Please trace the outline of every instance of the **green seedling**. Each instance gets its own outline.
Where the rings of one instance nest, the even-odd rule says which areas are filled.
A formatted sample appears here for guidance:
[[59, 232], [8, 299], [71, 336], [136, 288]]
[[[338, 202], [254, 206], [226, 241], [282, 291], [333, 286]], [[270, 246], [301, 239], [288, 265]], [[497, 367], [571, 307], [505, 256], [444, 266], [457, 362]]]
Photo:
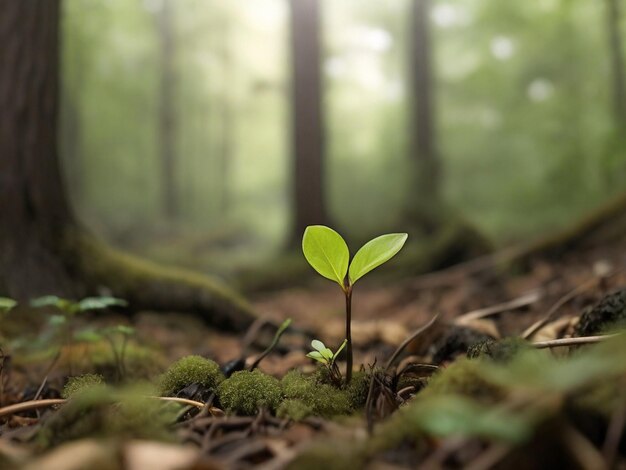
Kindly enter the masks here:
[[[38, 308], [49, 307], [56, 308], [60, 313], [49, 318], [49, 325], [55, 329], [62, 328], [66, 341], [66, 346], [71, 350], [74, 334], [74, 329], [73, 320], [76, 315], [84, 312], [118, 306], [127, 306], [127, 302], [121, 299], [107, 296], [97, 297], [89, 297], [78, 301], [67, 299], [52, 295], [50, 295], [31, 300], [31, 306]], [[71, 372], [71, 358], [69, 366]]]
[[78, 341], [85, 343], [97, 343], [102, 341], [106, 341], [110, 345], [115, 365], [117, 380], [121, 380], [126, 374], [126, 367], [125, 362], [126, 348], [129, 338], [135, 335], [135, 328], [125, 325], [121, 324], [107, 327], [98, 331], [94, 329], [90, 328], [79, 331], [72, 338]]
[[352, 374], [352, 366], [353, 362], [351, 332], [351, 306], [353, 285], [363, 276], [386, 262], [399, 252], [408, 238], [408, 233], [395, 233], [382, 235], [368, 242], [358, 250], [351, 262], [348, 246], [342, 237], [338, 233], [326, 226], [316, 225], [307, 227], [303, 235], [302, 246], [305, 257], [309, 263], [320, 275], [338, 283], [345, 295], [346, 307], [346, 352], [347, 358], [346, 383], [350, 382]]
[[311, 345], [314, 351], [309, 352], [306, 356], [319, 362], [328, 370], [332, 382], [340, 384], [341, 382], [341, 374], [337, 365], [336, 364], [336, 360], [338, 356], [345, 347], [347, 343], [345, 339], [335, 353], [324, 345], [324, 343], [318, 340], [312, 340]]

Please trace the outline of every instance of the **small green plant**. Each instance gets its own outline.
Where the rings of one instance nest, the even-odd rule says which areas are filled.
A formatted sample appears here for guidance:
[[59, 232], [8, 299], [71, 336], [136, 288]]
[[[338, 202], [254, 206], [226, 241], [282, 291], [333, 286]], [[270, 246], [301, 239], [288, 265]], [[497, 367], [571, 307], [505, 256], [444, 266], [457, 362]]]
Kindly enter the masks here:
[[84, 329], [76, 333], [73, 337], [76, 341], [87, 343], [97, 343], [105, 340], [110, 346], [115, 364], [116, 377], [119, 382], [126, 374], [126, 366], [125, 362], [126, 350], [129, 338], [135, 335], [136, 332], [134, 328], [127, 325], [120, 324], [97, 330], [90, 328]]
[[304, 256], [312, 267], [321, 275], [339, 284], [345, 296], [346, 306], [346, 354], [347, 358], [346, 383], [351, 381], [353, 361], [351, 333], [351, 304], [353, 287], [357, 280], [377, 267], [385, 263], [401, 250], [408, 237], [407, 233], [395, 233], [382, 235], [369, 241], [357, 251], [351, 262], [349, 250], [345, 241], [338, 233], [326, 226], [317, 225], [307, 227], [303, 236], [302, 245]]
[[[88, 311], [102, 309], [117, 306], [127, 306], [127, 302], [121, 299], [107, 296], [85, 298], [79, 301], [67, 299], [52, 295], [50, 295], [31, 300], [31, 306], [37, 308], [52, 307], [60, 311], [61, 315], [52, 315], [49, 320], [49, 325], [54, 328], [61, 328], [64, 334], [67, 348], [71, 350], [74, 334], [74, 329], [73, 320], [77, 314]], [[72, 363], [70, 359], [69, 367], [71, 376]]]
[[306, 356], [319, 362], [327, 369], [332, 382], [340, 385], [341, 381], [341, 374], [337, 365], [336, 364], [336, 360], [341, 351], [345, 348], [347, 341], [345, 339], [335, 353], [324, 345], [324, 343], [318, 340], [312, 340], [311, 345], [314, 351], [309, 352]]

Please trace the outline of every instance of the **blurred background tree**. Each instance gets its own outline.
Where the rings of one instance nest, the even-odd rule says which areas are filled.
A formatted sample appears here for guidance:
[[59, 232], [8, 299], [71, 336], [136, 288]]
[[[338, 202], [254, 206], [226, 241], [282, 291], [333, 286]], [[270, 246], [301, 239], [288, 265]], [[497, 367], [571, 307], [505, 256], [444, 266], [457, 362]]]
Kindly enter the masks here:
[[443, 222], [459, 216], [501, 247], [562, 229], [622, 190], [626, 166], [622, 0], [587, 2], [544, 0], [534, 2], [397, 0], [393, 2], [298, 0], [132, 0], [64, 0], [62, 15], [63, 56], [62, 156], [72, 198], [89, 227], [113, 243], [154, 258], [228, 276], [278, 254], [307, 224], [331, 221], [354, 241], [391, 229]]

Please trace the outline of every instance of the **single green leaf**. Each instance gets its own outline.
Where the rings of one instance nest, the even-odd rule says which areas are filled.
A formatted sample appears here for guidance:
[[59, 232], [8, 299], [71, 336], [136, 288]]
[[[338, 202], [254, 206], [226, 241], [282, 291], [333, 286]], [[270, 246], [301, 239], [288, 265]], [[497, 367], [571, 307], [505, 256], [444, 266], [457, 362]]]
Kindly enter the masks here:
[[338, 283], [344, 289], [344, 279], [347, 272], [349, 260], [349, 251], [345, 241], [338, 233], [328, 227], [319, 225], [307, 227], [304, 233], [302, 243], [303, 254], [311, 266], [321, 275]]
[[114, 306], [126, 306], [127, 302], [121, 299], [116, 298], [112, 297], [90, 297], [84, 299], [79, 302], [79, 309], [77, 310], [84, 311], [98, 309], [102, 309]]
[[330, 362], [333, 358], [333, 353], [331, 349], [327, 348], [323, 349], [325, 350], [320, 351], [321, 355], [326, 359]]
[[323, 342], [315, 339], [316, 340], [312, 340], [311, 345], [312, 348], [320, 352], [321, 353], [326, 347]]
[[308, 357], [322, 363], [327, 364], [328, 362], [320, 353], [316, 351], [312, 351], [307, 354], [306, 357]]
[[11, 309], [17, 305], [16, 301], [10, 298], [2, 297], [0, 297], [0, 311], [7, 311]]
[[345, 347], [347, 344], [347, 339], [345, 339], [340, 346], [333, 356], [332, 360], [334, 361]]
[[31, 306], [37, 308], [41, 307], [54, 306], [60, 308], [63, 303], [68, 302], [63, 299], [59, 298], [61, 297], [51, 295], [40, 297], [35, 299], [30, 302]]
[[393, 233], [380, 236], [366, 243], [356, 254], [350, 265], [349, 274], [350, 283], [353, 284], [364, 275], [381, 265], [393, 257], [402, 248], [408, 237], [407, 233]]

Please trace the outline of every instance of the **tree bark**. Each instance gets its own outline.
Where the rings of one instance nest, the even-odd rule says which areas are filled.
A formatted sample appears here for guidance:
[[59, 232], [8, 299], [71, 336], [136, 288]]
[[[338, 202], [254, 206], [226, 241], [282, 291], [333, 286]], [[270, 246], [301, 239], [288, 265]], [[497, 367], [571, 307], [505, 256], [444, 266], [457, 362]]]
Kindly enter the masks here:
[[324, 140], [322, 120], [322, 99], [319, 0], [290, 0], [291, 14], [291, 43], [293, 68], [292, 83], [293, 150], [294, 160], [294, 199], [292, 233], [292, 241], [299, 241], [307, 225], [327, 223], [327, 217], [324, 196]]
[[78, 224], [71, 209], [62, 183], [57, 147], [57, 130], [59, 91], [59, 0], [0, 0], [0, 154], [0, 294], [23, 300], [46, 294], [53, 294], [73, 298], [97, 294], [101, 289], [127, 299], [134, 309], [145, 309], [194, 312], [212, 324], [226, 329], [245, 330], [256, 318], [247, 303], [223, 286], [199, 274], [162, 267], [113, 250], [102, 244]]
[[613, 101], [613, 111], [616, 124], [618, 128], [622, 129], [626, 128], [626, 79], [625, 74], [622, 41], [620, 29], [620, 21], [621, 15], [620, 11], [619, 0], [607, 0], [606, 16], [612, 79]]
[[411, 173], [410, 185], [407, 209], [408, 217], [418, 225], [422, 225], [433, 217], [433, 212], [439, 209], [441, 186], [441, 173], [440, 162], [436, 146], [434, 107], [433, 101], [434, 93], [432, 81], [431, 50], [431, 43], [429, 23], [430, 0], [412, 0], [410, 19], [410, 43], [409, 47], [410, 55], [410, 78], [412, 94], [410, 128], [410, 149]]
[[173, 220], [179, 217], [179, 205], [177, 187], [176, 142], [176, 117], [174, 99], [176, 80], [175, 64], [174, 63], [175, 46], [173, 11], [173, 5], [171, 0], [162, 0], [162, 7], [159, 13], [160, 63], [161, 71], [161, 79], [159, 95], [159, 126], [162, 194], [162, 203], [163, 215], [168, 219]]

